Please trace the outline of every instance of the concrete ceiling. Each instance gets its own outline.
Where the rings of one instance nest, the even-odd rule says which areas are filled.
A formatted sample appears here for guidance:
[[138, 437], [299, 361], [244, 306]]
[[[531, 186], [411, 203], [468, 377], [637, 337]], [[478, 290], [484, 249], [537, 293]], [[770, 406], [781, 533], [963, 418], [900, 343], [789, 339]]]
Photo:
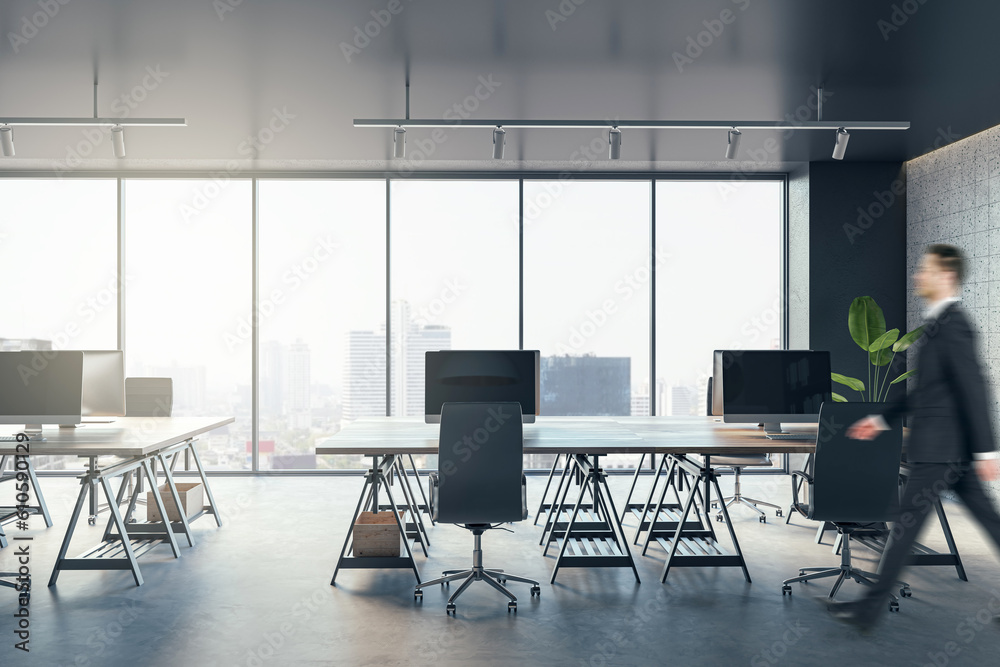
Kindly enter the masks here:
[[[100, 116], [186, 117], [187, 128], [137, 128], [126, 131], [127, 160], [111, 160], [110, 139], [75, 128], [20, 127], [15, 130], [16, 159], [0, 159], [0, 169], [132, 169], [249, 168], [269, 170], [381, 168], [391, 163], [391, 130], [352, 127], [353, 118], [403, 117], [406, 80], [409, 76], [411, 118], [442, 118], [457, 113], [483, 118], [780, 120], [789, 116], [814, 119], [815, 85], [825, 86], [824, 120], [910, 120], [912, 130], [853, 132], [847, 160], [902, 160], [1000, 123], [1000, 80], [991, 72], [1000, 55], [995, 29], [1000, 17], [1000, 3], [962, 0], [724, 0], [671, 2], [590, 0], [489, 1], [433, 0], [141, 0], [5, 0], [0, 7], [0, 116], [90, 116], [93, 112], [93, 79], [98, 76]], [[663, 168], [773, 170], [791, 162], [830, 160], [834, 132], [744, 132], [740, 163], [724, 162], [725, 131], [634, 130], [624, 134], [621, 162], [607, 162], [606, 132], [595, 130], [509, 130], [505, 162], [490, 161], [490, 130], [449, 128], [434, 137], [429, 129], [408, 131], [408, 158], [423, 146], [428, 159], [408, 161], [408, 168], [646, 169]]]

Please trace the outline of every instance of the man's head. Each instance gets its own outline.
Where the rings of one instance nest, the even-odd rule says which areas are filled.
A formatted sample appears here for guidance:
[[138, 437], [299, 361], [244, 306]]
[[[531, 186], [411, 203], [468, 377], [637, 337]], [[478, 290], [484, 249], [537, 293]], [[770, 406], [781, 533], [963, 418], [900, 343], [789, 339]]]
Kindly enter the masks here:
[[947, 244], [932, 244], [926, 248], [919, 267], [914, 276], [915, 287], [919, 296], [931, 303], [947, 297], [957, 295], [965, 274], [965, 259], [959, 247]]

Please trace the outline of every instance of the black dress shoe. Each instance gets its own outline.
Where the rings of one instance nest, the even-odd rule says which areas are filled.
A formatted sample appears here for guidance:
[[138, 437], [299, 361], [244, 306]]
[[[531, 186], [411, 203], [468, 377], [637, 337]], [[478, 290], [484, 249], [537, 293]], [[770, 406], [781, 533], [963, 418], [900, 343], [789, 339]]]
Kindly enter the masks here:
[[860, 601], [850, 601], [846, 602], [828, 601], [826, 605], [831, 615], [837, 620], [857, 628], [864, 634], [870, 634], [876, 624], [876, 614], [872, 613], [870, 604]]

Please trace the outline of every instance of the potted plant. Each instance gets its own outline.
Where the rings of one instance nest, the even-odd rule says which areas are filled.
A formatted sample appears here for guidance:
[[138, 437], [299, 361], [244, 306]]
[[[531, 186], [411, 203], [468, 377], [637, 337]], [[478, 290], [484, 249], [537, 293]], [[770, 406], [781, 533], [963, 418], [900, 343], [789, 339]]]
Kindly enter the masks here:
[[[907, 350], [922, 334], [925, 328], [921, 326], [899, 337], [899, 329], [895, 328], [887, 331], [883, 311], [871, 296], [854, 298], [849, 310], [848, 325], [852, 338], [869, 356], [867, 391], [865, 383], [860, 380], [837, 373], [831, 373], [832, 380], [860, 393], [863, 401], [878, 402], [886, 400], [889, 388], [913, 375], [917, 369], [912, 369], [889, 381], [888, 377], [895, 354]], [[846, 402], [847, 398], [833, 391], [832, 397], [835, 402]], [[883, 374], [881, 368], [886, 367]]]

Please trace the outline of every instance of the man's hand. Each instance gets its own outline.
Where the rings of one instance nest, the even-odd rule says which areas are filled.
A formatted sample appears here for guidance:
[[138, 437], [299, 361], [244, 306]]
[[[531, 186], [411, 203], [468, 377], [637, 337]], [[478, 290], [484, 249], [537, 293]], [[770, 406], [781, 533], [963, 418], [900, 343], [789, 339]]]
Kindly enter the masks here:
[[878, 422], [873, 418], [869, 416], [859, 420], [849, 427], [847, 432], [847, 436], [853, 439], [868, 440], [873, 440], [883, 429], [879, 428]]
[[974, 461], [974, 468], [980, 480], [985, 482], [994, 481], [1000, 478], [1000, 459], [993, 458]]

